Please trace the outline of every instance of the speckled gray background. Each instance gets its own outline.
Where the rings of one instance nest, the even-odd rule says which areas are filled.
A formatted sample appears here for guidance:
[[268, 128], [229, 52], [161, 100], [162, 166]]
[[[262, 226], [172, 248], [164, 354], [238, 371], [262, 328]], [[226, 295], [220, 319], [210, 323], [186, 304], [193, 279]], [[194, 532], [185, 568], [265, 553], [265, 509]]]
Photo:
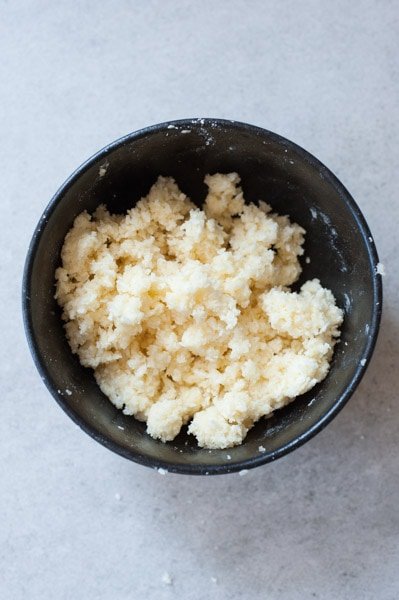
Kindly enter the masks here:
[[[399, 596], [399, 517], [398, 308], [399, 72], [399, 6], [394, 0], [356, 1], [195, 1], [4, 1], [0, 1], [0, 161], [1, 169], [0, 336], [1, 403], [0, 432], [0, 596], [5, 600], [70, 600], [247, 599], [397, 600]], [[223, 117], [246, 121], [271, 129], [297, 142], [325, 162], [352, 192], [369, 222], [387, 272], [383, 326], [374, 359], [357, 393], [333, 423], [310, 443], [281, 460], [242, 476], [234, 475], [205, 479], [159, 474], [123, 460], [95, 443], [68, 419], [47, 393], [32, 363], [22, 329], [20, 310], [21, 272], [30, 235], [48, 199], [75, 167], [106, 143], [130, 131], [155, 122], [193, 116]], [[172, 586], [161, 582], [164, 571], [173, 578]]]

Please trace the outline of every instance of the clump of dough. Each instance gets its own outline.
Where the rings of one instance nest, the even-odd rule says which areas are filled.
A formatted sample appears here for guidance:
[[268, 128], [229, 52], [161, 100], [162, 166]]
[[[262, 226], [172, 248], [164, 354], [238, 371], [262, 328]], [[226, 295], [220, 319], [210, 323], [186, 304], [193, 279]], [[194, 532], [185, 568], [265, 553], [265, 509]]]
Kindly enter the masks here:
[[100, 388], [122, 412], [146, 422], [148, 434], [164, 441], [172, 440], [186, 423], [201, 447], [224, 448], [240, 444], [254, 423], [310, 389], [326, 376], [343, 316], [330, 291], [322, 287], [317, 279], [305, 283], [298, 294], [288, 290], [302, 272], [298, 258], [303, 254], [304, 230], [287, 217], [274, 214], [266, 203], [245, 204], [237, 173], [208, 175], [204, 180], [210, 190], [201, 211], [179, 189], [172, 178], [159, 177], [147, 196], [124, 215], [112, 215], [101, 205], [91, 217], [86, 211], [78, 216], [66, 237], [62, 250], [62, 266], [56, 270], [56, 297], [63, 310], [67, 337], [72, 350], [84, 366], [92, 368]]

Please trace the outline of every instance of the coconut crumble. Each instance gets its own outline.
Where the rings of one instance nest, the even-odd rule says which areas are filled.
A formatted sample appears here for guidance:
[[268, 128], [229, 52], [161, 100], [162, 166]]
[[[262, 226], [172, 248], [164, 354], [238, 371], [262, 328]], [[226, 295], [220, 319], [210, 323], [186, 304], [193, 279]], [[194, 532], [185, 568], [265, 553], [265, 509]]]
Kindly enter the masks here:
[[299, 278], [305, 230], [285, 216], [279, 216], [262, 200], [258, 206], [245, 203], [237, 173], [208, 175], [204, 178], [209, 191], [201, 211], [181, 192], [172, 178], [160, 177], [146, 196], [124, 215], [113, 215], [101, 204], [92, 216], [85, 211], [78, 216], [66, 237], [61, 253], [62, 265], [56, 272], [56, 298], [63, 310], [66, 334], [71, 348], [84, 366], [92, 368], [98, 385], [114, 404], [126, 414], [146, 422], [148, 434], [165, 442], [174, 438], [185, 423], [203, 448], [226, 448], [240, 444], [253, 424], [307, 391], [326, 376], [343, 317], [331, 292], [316, 279], [306, 282], [297, 293], [288, 288]]

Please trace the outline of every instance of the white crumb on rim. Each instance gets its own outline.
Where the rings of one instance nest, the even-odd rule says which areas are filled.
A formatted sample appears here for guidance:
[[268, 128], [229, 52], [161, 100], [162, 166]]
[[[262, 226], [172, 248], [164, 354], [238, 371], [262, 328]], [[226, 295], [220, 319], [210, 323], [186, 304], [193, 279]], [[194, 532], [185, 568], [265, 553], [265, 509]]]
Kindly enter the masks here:
[[104, 163], [104, 164], [100, 166], [99, 171], [99, 176], [102, 177], [106, 174], [109, 165], [107, 164], [109, 163]]
[[248, 470], [246, 469], [242, 469], [244, 470], [240, 470], [238, 474], [241, 476], [243, 476], [247, 474], [248, 472]]
[[175, 125], [171, 124], [166, 127], [169, 129], [177, 129], [177, 127]]
[[173, 581], [173, 579], [171, 575], [167, 572], [165, 571], [162, 575], [162, 582], [166, 585], [172, 585]]
[[124, 427], [123, 427], [119, 425], [117, 426], [118, 428], [119, 429], [124, 431]]
[[231, 460], [231, 455], [227, 454], [226, 457], [227, 460]]
[[119, 493], [115, 493], [115, 500], [120, 501], [121, 499], [121, 494]]
[[379, 262], [376, 266], [376, 274], [378, 274], [382, 276], [384, 276], [386, 275], [385, 266], [384, 267], [383, 263]]
[[70, 396], [72, 395], [72, 391], [70, 389], [66, 388], [65, 391], [66, 394]]
[[361, 359], [360, 364], [362, 365], [360, 366], [365, 366], [366, 362], [366, 359]]
[[261, 444], [258, 448], [258, 451], [261, 452], [265, 452], [266, 450], [266, 448], [262, 445]]
[[217, 577], [212, 576], [210, 579], [212, 583], [216, 584], [218, 580]]
[[182, 132], [180, 133], [185, 134], [189, 133], [192, 131], [189, 129], [185, 129], [180, 131]]
[[162, 468], [158, 468], [157, 471], [160, 475], [166, 475], [168, 471], [166, 469]]
[[310, 264], [311, 260], [310, 257], [306, 257], [305, 259], [305, 263], [308, 264]]
[[368, 238], [370, 242], [373, 242], [373, 238], [371, 237]]

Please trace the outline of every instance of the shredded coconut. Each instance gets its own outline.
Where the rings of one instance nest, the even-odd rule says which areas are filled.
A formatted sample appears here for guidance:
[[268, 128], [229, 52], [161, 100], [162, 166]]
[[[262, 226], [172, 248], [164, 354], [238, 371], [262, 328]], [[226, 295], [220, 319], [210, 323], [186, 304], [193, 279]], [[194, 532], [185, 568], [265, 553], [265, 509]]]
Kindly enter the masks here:
[[71, 348], [84, 366], [92, 368], [97, 382], [116, 407], [146, 423], [149, 435], [164, 441], [173, 440], [185, 423], [203, 448], [227, 448], [240, 444], [255, 422], [303, 394], [326, 376], [343, 316], [330, 291], [322, 287], [317, 279], [306, 282], [298, 292], [291, 292], [288, 287], [297, 280], [301, 271], [299, 257], [303, 254], [304, 230], [287, 217], [274, 214], [266, 203], [245, 204], [238, 174], [207, 174], [205, 181], [209, 190], [201, 211], [179, 189], [172, 178], [159, 177], [147, 195], [124, 215], [111, 215], [102, 204], [92, 215], [81, 213], [66, 236], [61, 255], [63, 265], [56, 270], [56, 297], [63, 310], [66, 333]]

